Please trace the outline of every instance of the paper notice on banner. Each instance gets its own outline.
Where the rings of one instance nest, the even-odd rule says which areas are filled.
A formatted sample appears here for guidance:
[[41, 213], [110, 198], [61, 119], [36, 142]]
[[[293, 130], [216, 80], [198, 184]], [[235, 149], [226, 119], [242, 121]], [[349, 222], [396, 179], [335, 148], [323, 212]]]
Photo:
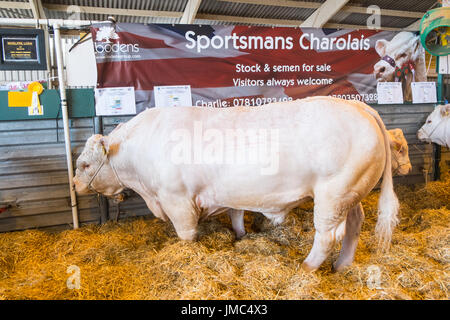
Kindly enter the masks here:
[[181, 86], [154, 86], [155, 102], [155, 107], [163, 107], [186, 106], [192, 106], [191, 88], [190, 85], [185, 85]]
[[434, 82], [412, 82], [411, 85], [412, 93], [412, 97], [413, 103], [436, 103], [437, 101], [436, 88], [436, 83]]
[[95, 89], [95, 99], [96, 115], [99, 116], [126, 115], [136, 114], [136, 110], [135, 97], [134, 87], [115, 87], [113, 88], [105, 88]]
[[403, 102], [403, 95], [401, 82], [378, 82], [377, 87], [378, 104], [402, 104]]

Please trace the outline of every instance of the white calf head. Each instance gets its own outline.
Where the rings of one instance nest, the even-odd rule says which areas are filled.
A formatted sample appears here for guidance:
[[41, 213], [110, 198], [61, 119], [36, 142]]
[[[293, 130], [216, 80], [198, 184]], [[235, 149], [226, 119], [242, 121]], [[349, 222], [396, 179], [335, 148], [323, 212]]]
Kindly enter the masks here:
[[408, 151], [408, 145], [402, 130], [398, 128], [389, 130], [388, 131], [390, 138], [390, 142], [392, 162], [392, 169], [395, 174], [404, 175], [408, 174], [412, 170], [412, 166], [409, 158]]
[[97, 134], [90, 137], [87, 141], [83, 151], [77, 160], [76, 176], [74, 177], [74, 181], [76, 192], [80, 194], [84, 194], [93, 193], [95, 191], [107, 196], [111, 196], [119, 193], [123, 190], [110, 164], [109, 156], [118, 148], [110, 148], [108, 141], [108, 137], [105, 137], [99, 134]]
[[376, 40], [375, 48], [380, 57], [388, 56], [394, 59], [396, 66], [400, 68], [406, 64], [410, 61], [415, 62], [423, 53], [423, 48], [420, 44], [420, 38], [412, 32], [400, 32], [390, 41], [382, 40]]
[[445, 146], [446, 144], [446, 130], [450, 130], [449, 125], [450, 127], [450, 104], [445, 105], [438, 105], [435, 109], [427, 118], [424, 125], [421, 127], [417, 133], [419, 140], [427, 142], [433, 142]]
[[383, 60], [379, 60], [374, 66], [374, 72], [373, 72], [378, 82], [393, 82], [395, 77], [394, 78], [395, 67], [390, 64], [387, 61]]

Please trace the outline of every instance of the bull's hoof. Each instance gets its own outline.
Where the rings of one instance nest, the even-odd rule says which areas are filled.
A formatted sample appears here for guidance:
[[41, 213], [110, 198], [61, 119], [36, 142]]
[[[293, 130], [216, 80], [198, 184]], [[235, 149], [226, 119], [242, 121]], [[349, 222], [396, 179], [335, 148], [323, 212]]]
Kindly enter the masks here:
[[340, 263], [337, 261], [333, 263], [332, 267], [332, 271], [334, 272], [338, 272], [340, 273], [346, 271], [351, 265], [351, 263]]
[[244, 233], [236, 233], [236, 235], [235, 239], [237, 240], [241, 240], [246, 234], [246, 232], [242, 232]]
[[308, 263], [304, 262], [303, 262], [301, 266], [301, 269], [306, 272], [313, 272], [317, 270], [318, 268], [310, 266]]
[[181, 240], [192, 241], [196, 241], [197, 239], [197, 231], [195, 230], [189, 230], [187, 231], [177, 231], [178, 236]]

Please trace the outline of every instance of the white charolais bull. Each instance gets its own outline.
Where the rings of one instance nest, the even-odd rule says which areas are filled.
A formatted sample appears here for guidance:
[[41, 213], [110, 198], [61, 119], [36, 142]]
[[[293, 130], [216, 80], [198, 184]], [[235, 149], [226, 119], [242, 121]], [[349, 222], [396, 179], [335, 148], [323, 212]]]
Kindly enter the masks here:
[[450, 104], [445, 105], [438, 105], [435, 109], [427, 118], [424, 125], [421, 127], [417, 133], [419, 140], [429, 142], [433, 142], [438, 144], [442, 146], [450, 147]]
[[[376, 231], [383, 243], [388, 244], [397, 221], [399, 203], [393, 189], [389, 136], [381, 119], [375, 111], [373, 116], [354, 103], [330, 97], [315, 97], [295, 101], [269, 104], [260, 107], [208, 108], [179, 107], [175, 108], [155, 108], [144, 111], [106, 136], [95, 135], [89, 139], [77, 162], [76, 176], [74, 180], [76, 191], [82, 194], [94, 190], [107, 196], [118, 194], [125, 188], [129, 188], [141, 195], [155, 216], [172, 222], [179, 237], [186, 240], [194, 240], [199, 219], [229, 209], [256, 211], [272, 218], [286, 213], [306, 199], [314, 197], [314, 217], [315, 235], [313, 247], [302, 265], [305, 270], [316, 270], [329, 255], [336, 242], [344, 238], [344, 244], [335, 268], [339, 269], [351, 262], [354, 249], [349, 243], [354, 243], [355, 233], [358, 233], [359, 204], [383, 176], [378, 208], [379, 213]], [[224, 149], [213, 152], [209, 149], [212, 142], [224, 141], [228, 131], [237, 131], [245, 129], [266, 137], [275, 147], [266, 145], [267, 139], [246, 140], [243, 144], [226, 144]], [[245, 150], [258, 148], [269, 152], [260, 152], [266, 161], [228, 162], [212, 156], [218, 154], [228, 159]], [[198, 137], [199, 126], [205, 135]]]
[[[376, 40], [375, 49], [382, 59], [374, 65], [374, 74], [378, 82], [392, 82], [397, 80], [402, 82], [403, 94], [404, 101], [412, 101], [412, 95], [411, 82], [427, 81], [424, 49], [421, 45], [419, 36], [412, 32], [408, 32], [404, 31], [397, 34], [391, 41], [381, 40]], [[402, 73], [402, 69], [404, 72], [399, 78], [396, 74], [396, 70]]]

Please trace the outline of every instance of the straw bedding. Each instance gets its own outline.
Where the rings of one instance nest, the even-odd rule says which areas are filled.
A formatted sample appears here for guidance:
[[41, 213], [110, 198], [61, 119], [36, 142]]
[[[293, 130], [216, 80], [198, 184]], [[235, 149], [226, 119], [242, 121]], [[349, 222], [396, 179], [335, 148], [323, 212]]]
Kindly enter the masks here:
[[[33, 230], [0, 234], [0, 299], [449, 299], [450, 223], [450, 178], [443, 182], [435, 182], [415, 187], [397, 186], [396, 190], [401, 202], [401, 221], [394, 234], [391, 249], [388, 253], [378, 252], [374, 231], [378, 193], [373, 191], [363, 202], [366, 216], [353, 266], [341, 273], [331, 272], [331, 262], [337, 258], [338, 247], [317, 272], [304, 273], [299, 267], [311, 248], [314, 234], [312, 208], [312, 203], [308, 203], [290, 213], [284, 224], [273, 228], [267, 220], [258, 218], [259, 214], [247, 213], [245, 220], [248, 233], [242, 240], [236, 241], [228, 217], [224, 215], [202, 222], [199, 228], [199, 242], [179, 241], [171, 225], [149, 217], [109, 223], [101, 226], [89, 225], [76, 230], [53, 232]], [[66, 282], [70, 274], [66, 269], [73, 264], [80, 268], [81, 289], [68, 289]]]

